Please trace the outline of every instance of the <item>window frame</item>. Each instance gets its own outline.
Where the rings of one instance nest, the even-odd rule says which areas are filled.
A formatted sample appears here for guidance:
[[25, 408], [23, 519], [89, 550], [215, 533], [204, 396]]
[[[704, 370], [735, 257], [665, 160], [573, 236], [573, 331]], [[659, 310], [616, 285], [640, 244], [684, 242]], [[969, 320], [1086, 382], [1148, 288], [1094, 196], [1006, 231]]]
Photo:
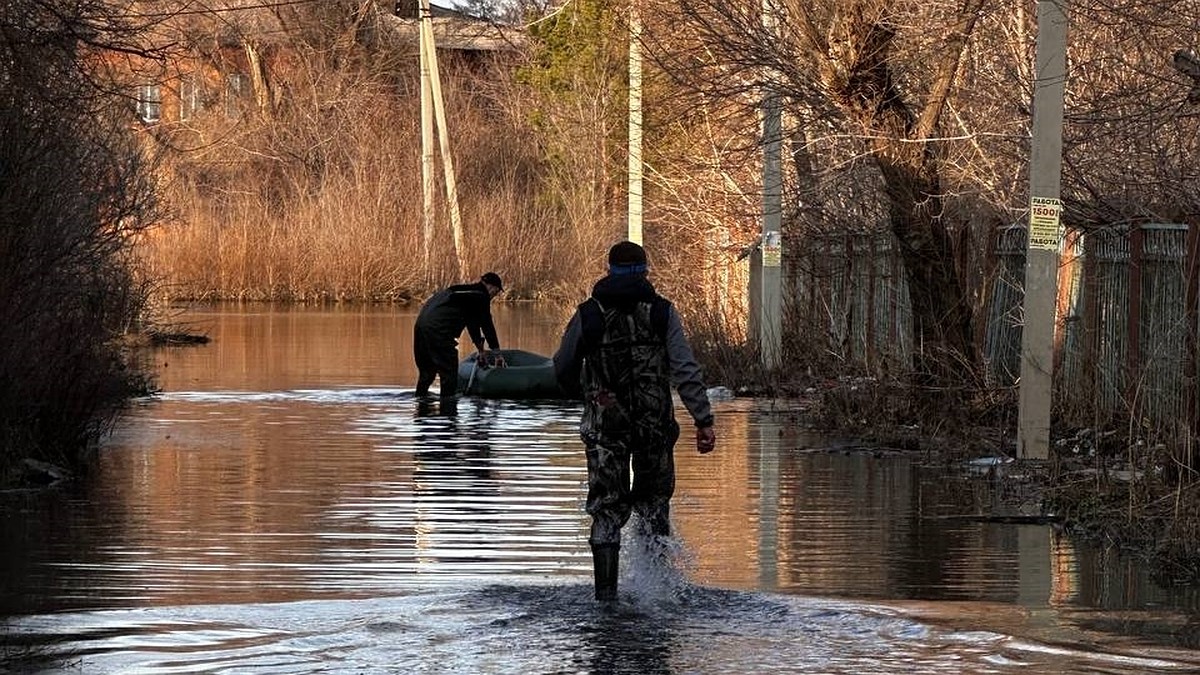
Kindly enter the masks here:
[[162, 118], [162, 90], [160, 85], [156, 83], [145, 83], [137, 86], [136, 93], [136, 113], [139, 120], [147, 124], [152, 124], [160, 122]]

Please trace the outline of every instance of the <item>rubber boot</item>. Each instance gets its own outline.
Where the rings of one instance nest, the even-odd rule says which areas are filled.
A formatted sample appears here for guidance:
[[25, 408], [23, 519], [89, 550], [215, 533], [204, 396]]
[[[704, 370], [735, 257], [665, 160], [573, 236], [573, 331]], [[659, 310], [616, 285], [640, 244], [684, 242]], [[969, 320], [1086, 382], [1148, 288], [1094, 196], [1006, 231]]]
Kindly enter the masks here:
[[619, 565], [619, 544], [600, 544], [592, 546], [595, 583], [595, 600], [607, 603], [615, 602], [617, 598], [618, 575]]

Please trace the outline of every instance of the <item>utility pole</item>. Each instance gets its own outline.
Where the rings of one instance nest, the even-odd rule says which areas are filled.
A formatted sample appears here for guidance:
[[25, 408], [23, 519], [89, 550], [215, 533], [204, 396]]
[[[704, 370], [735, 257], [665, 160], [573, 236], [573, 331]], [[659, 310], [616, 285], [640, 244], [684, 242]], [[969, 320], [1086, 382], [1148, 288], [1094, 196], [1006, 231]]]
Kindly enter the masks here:
[[[780, 94], [769, 85], [764, 93], [762, 126], [763, 156], [763, 186], [761, 246], [760, 254], [756, 258], [760, 266], [759, 275], [760, 287], [758, 320], [760, 357], [763, 366], [769, 369], [779, 368], [782, 363], [781, 328], [782, 302], [782, 246], [781, 227], [782, 193], [781, 151], [782, 139], [782, 110]], [[769, 0], [764, 0], [762, 7], [764, 29], [774, 34], [776, 24]]]
[[[430, 262], [430, 255], [434, 224], [434, 185], [433, 181], [434, 145], [434, 129], [432, 103], [432, 89], [429, 57], [424, 43], [424, 30], [422, 26], [419, 33], [420, 76], [421, 82], [421, 162], [423, 205], [422, 219], [423, 231], [423, 264], [427, 282], [432, 280], [432, 272]], [[425, 6], [419, 6], [419, 20], [423, 25], [426, 10]]]
[[642, 28], [637, 0], [632, 0], [630, 4], [630, 33], [628, 70], [629, 80], [628, 159], [628, 240], [641, 245], [643, 241], [643, 167], [642, 145], [643, 141], [642, 122], [642, 57], [640, 45], [640, 39]]
[[[448, 127], [441, 87], [439, 71], [432, 25], [432, 13], [429, 0], [420, 0], [420, 49], [422, 54], [423, 74], [428, 71], [427, 83], [430, 89], [443, 163], [443, 170], [458, 274], [460, 278], [464, 273], [463, 259], [465, 244], [458, 202], [455, 175], [450, 148]], [[423, 133], [425, 114], [423, 106]], [[424, 99], [425, 82], [422, 87]], [[427, 202], [426, 211], [431, 209]]]
[[1025, 459], [1048, 459], [1049, 453], [1050, 419], [1052, 403], [1054, 334], [1056, 322], [1057, 277], [1061, 236], [1061, 202], [1060, 198], [1063, 114], [1066, 73], [1067, 19], [1064, 9], [1067, 0], [1039, 0], [1037, 17], [1036, 76], [1034, 91], [1030, 175], [1031, 206], [1028, 227], [1019, 398], [1017, 447], [1018, 457]]

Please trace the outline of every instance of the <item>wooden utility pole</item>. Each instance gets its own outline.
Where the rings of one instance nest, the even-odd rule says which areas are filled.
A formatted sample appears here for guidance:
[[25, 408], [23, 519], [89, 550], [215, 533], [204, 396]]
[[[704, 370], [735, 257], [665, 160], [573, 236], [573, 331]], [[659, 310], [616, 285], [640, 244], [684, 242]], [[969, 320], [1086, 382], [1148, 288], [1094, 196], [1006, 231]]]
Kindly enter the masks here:
[[[421, 16], [420, 24], [422, 63], [427, 67], [428, 75], [427, 80], [431, 95], [443, 163], [443, 170], [455, 252], [457, 271], [460, 278], [464, 273], [463, 259], [465, 244], [458, 204], [455, 175], [450, 149], [448, 128], [441, 88], [432, 23], [432, 15], [429, 0], [420, 0]], [[423, 68], [421, 73], [425, 74], [427, 68]], [[421, 86], [424, 94], [425, 83]], [[431, 209], [427, 203], [426, 210]]]
[[1054, 334], [1056, 322], [1057, 277], [1061, 236], [1061, 205], [1060, 196], [1063, 116], [1066, 72], [1067, 20], [1064, 7], [1068, 0], [1039, 0], [1037, 21], [1036, 78], [1034, 91], [1030, 177], [1031, 202], [1025, 275], [1024, 318], [1019, 398], [1017, 448], [1018, 456], [1027, 459], [1045, 459], [1049, 457], [1050, 420], [1052, 403]]
[[638, 244], [643, 244], [643, 163], [642, 146], [643, 142], [642, 123], [642, 57], [640, 43], [642, 27], [637, 2], [633, 0], [630, 4], [630, 31], [628, 71], [629, 79], [628, 158], [628, 240]]
[[[422, 152], [421, 161], [423, 208], [422, 216], [423, 232], [423, 262], [427, 282], [432, 280], [432, 271], [430, 263], [431, 244], [434, 230], [434, 184], [433, 180], [434, 144], [434, 128], [432, 102], [432, 89], [429, 59], [424, 42], [424, 29], [420, 28], [419, 41], [421, 87], [421, 144]], [[420, 16], [425, 17], [422, 10]], [[422, 25], [425, 18], [421, 18]]]

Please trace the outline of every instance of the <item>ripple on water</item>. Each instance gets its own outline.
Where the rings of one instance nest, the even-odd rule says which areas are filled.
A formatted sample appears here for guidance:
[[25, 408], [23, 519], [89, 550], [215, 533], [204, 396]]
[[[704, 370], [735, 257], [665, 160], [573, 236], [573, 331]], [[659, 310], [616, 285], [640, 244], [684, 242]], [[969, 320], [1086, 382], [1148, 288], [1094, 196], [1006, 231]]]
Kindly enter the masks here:
[[181, 672], [530, 673], [577, 672], [680, 673], [831, 672], [845, 673], [1080, 672], [1188, 671], [1197, 664], [1163, 658], [1090, 652], [1083, 648], [1036, 643], [990, 632], [946, 630], [885, 606], [677, 585], [669, 596], [651, 600], [626, 591], [615, 608], [601, 609], [591, 598], [587, 584], [496, 584], [416, 593], [406, 596], [264, 604], [182, 606], [27, 617], [5, 640], [40, 645], [40, 660], [26, 663], [48, 673], [69, 663], [80, 672], [177, 673]]
[[[988, 530], [912, 527], [913, 479], [902, 461], [790, 453], [785, 427], [721, 409], [724, 439], [736, 439], [714, 457], [679, 456], [681, 496], [674, 504], [681, 538], [696, 548], [708, 574], [696, 573], [683, 546], [670, 553], [689, 574], [649, 567], [636, 546], [625, 549], [621, 603], [604, 613], [592, 602], [582, 500], [586, 476], [577, 436], [577, 405], [463, 400], [455, 417], [425, 413], [405, 389], [351, 387], [258, 392], [232, 390], [168, 393], [137, 411], [138, 426], [124, 429], [87, 501], [29, 513], [49, 515], [33, 532], [54, 534], [67, 522], [82, 535], [39, 550], [34, 537], [19, 562], [40, 561], [27, 580], [51, 579], [59, 612], [37, 610], [8, 623], [7, 645], [37, 645], [52, 672], [74, 663], [78, 672], [356, 672], [664, 672], [697, 673], [806, 672], [1135, 672], [1190, 669], [1189, 655], [1145, 651], [1125, 654], [1115, 642], [1051, 639], [1018, 620], [950, 622], [898, 606], [806, 597], [814, 593], [877, 598], [912, 588], [965, 600], [1008, 593], [1017, 548], [984, 544]], [[723, 590], [691, 582], [721, 574], [718, 585], [751, 590]], [[972, 603], [943, 604], [961, 619]]]

